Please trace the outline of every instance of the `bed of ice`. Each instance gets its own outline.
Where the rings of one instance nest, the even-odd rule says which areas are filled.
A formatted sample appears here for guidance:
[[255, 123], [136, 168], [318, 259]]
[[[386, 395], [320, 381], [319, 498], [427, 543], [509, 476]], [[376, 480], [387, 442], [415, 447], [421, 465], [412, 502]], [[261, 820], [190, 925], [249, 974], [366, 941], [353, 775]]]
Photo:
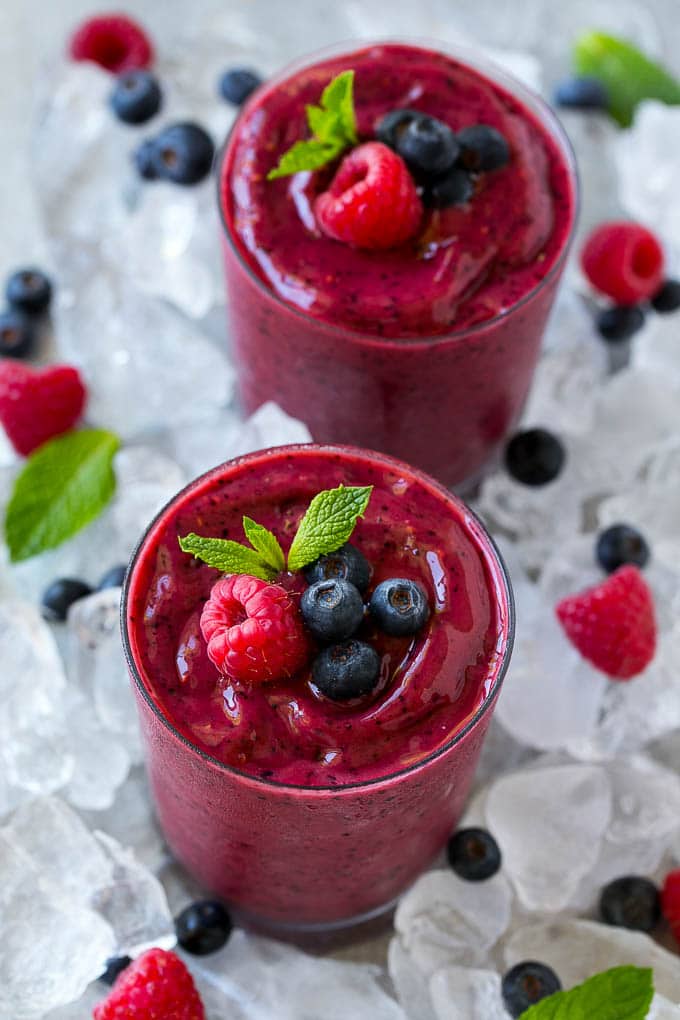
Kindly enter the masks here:
[[[553, 316], [525, 421], [559, 431], [569, 451], [566, 471], [542, 490], [521, 487], [499, 470], [482, 487], [475, 506], [497, 533], [514, 582], [518, 611], [517, 643], [466, 818], [493, 831], [505, 854], [502, 873], [479, 885], [462, 882], [442, 866], [428, 873], [401, 899], [391, 935], [323, 958], [237, 931], [216, 956], [188, 959], [211, 1020], [345, 1020], [507, 1020], [499, 994], [501, 972], [517, 960], [536, 957], [554, 966], [567, 987], [606, 967], [628, 962], [654, 966], [657, 993], [651, 1016], [680, 1019], [680, 965], [670, 940], [604, 927], [594, 920], [598, 889], [625, 872], [660, 878], [680, 860], [680, 316], [654, 317], [626, 349], [608, 350], [592, 328], [593, 306], [573, 261]], [[117, 496], [101, 518], [64, 547], [18, 567], [0, 566], [0, 1020], [85, 1020], [106, 988], [96, 981], [106, 957], [174, 944], [172, 916], [199, 893], [168, 855], [149, 804], [134, 713], [117, 627], [118, 588], [75, 603], [65, 625], [47, 625], [36, 609], [42, 589], [55, 576], [75, 574], [94, 584], [106, 566], [124, 560], [152, 514], [187, 480], [222, 459], [267, 445], [306, 440], [306, 428], [269, 404], [243, 422], [233, 404], [234, 374], [227, 356], [217, 219], [211, 182], [192, 189], [140, 184], [130, 169], [129, 152], [145, 130], [120, 127], [106, 109], [110, 79], [95, 68], [60, 60], [65, 33], [90, 7], [84, 0], [60, 0], [36, 27], [23, 4], [11, 2], [0, 16], [5, 95], [17, 93], [15, 116], [2, 125], [14, 147], [7, 166], [4, 267], [33, 260], [46, 264], [58, 283], [53, 336], [46, 338], [42, 359], [62, 358], [79, 364], [90, 386], [89, 420], [119, 432], [125, 442], [116, 459]], [[680, 28], [672, 0], [575, 0], [571, 4], [532, 0], [518, 10], [497, 0], [455, 5], [439, 0], [407, 5], [297, 0], [294, 18], [283, 4], [204, 1], [191, 6], [138, 1], [126, 6], [145, 20], [159, 46], [159, 72], [168, 95], [162, 118], [196, 117], [221, 140], [234, 115], [214, 94], [217, 74], [237, 62], [269, 72], [299, 53], [346, 38], [402, 36], [481, 44], [545, 94], [568, 66], [568, 43], [579, 31], [596, 26], [626, 34], [679, 70]], [[551, 609], [559, 598], [597, 580], [593, 540], [598, 528], [620, 520], [640, 526], [654, 549], [647, 575], [656, 596], [660, 630], [659, 653], [646, 673], [629, 684], [613, 684], [582, 661], [559, 631]], [[582, 231], [612, 214], [627, 213], [659, 231], [677, 272], [680, 232], [676, 177], [680, 151], [680, 111], [648, 102], [625, 134], [600, 115], [564, 114], [579, 160], [583, 190]], [[5, 442], [0, 441], [0, 510], [19, 466]]]

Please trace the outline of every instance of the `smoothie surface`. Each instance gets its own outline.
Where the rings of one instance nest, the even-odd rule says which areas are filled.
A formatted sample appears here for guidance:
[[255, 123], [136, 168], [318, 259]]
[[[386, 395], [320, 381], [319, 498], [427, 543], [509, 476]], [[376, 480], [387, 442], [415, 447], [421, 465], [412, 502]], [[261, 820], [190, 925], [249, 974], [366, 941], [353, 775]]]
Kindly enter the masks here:
[[[527, 107], [481, 73], [445, 55], [414, 47], [392, 44], [371, 47], [315, 64], [257, 92], [236, 123], [222, 168], [221, 199], [227, 229], [241, 256], [263, 283], [286, 302], [316, 318], [371, 334], [389, 337], [425, 337], [464, 329], [500, 316], [533, 290], [551, 269], [565, 248], [573, 221], [575, 201], [571, 173], [555, 141]], [[505, 168], [479, 175], [474, 196], [465, 204], [426, 212], [418, 237], [390, 251], [362, 251], [324, 236], [316, 226], [312, 209], [314, 198], [327, 187], [338, 165], [267, 182], [267, 173], [296, 141], [308, 137], [304, 106], [317, 103], [325, 85], [342, 70], [355, 70], [354, 98], [360, 142], [374, 138], [377, 122], [392, 109], [409, 108], [440, 118], [455, 131], [480, 122], [499, 129], [511, 146], [511, 160]]]
[[[149, 533], [139, 553], [129, 587], [127, 611], [131, 650], [148, 694], [172, 725], [197, 747], [223, 763], [260, 778], [307, 787], [331, 787], [380, 778], [412, 765], [442, 746], [466, 725], [493, 691], [508, 640], [508, 604], [481, 531], [462, 506], [446, 499], [441, 491], [377, 458], [330, 451], [322, 453], [312, 447], [289, 451], [284, 448], [229, 465], [200, 480], [167, 509]], [[371, 696], [337, 704], [322, 696], [311, 683], [311, 667], [290, 680], [247, 687], [221, 676], [208, 658], [199, 626], [200, 611], [220, 573], [179, 550], [178, 537], [192, 532], [244, 542], [241, 520], [245, 513], [275, 532], [286, 551], [309, 501], [319, 490], [340, 485], [375, 485], [365, 517], [359, 521], [351, 540], [374, 567], [368, 595], [381, 580], [397, 576], [418, 579], [428, 592], [432, 613], [429, 621], [415, 638], [387, 638], [366, 621], [358, 636], [373, 643], [381, 657], [381, 680]], [[307, 584], [301, 574], [283, 576], [279, 583], [300, 594]]]

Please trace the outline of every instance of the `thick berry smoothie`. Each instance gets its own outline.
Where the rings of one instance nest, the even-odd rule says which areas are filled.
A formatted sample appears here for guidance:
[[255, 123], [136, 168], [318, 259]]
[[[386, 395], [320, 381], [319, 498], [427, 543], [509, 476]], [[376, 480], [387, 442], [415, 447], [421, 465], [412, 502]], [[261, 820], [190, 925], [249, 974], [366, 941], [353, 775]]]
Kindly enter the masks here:
[[[494, 68], [480, 72], [467, 61], [405, 45], [378, 45], [302, 67], [257, 92], [241, 114], [225, 149], [220, 172], [220, 201], [225, 229], [225, 253], [232, 332], [243, 401], [249, 411], [271, 398], [308, 423], [315, 440], [356, 442], [404, 457], [452, 485], [470, 478], [491, 458], [522, 409], [573, 226], [577, 184], [568, 144], [549, 110], [527, 90]], [[354, 96], [360, 140], [372, 139], [381, 116], [405, 106], [439, 118], [455, 130], [483, 122], [500, 130], [511, 147], [509, 165], [478, 178], [474, 196], [464, 204], [426, 212], [417, 238], [391, 251], [365, 251], [330, 239], [317, 230], [312, 209], [313, 199], [327, 187], [335, 167], [269, 182], [265, 177], [283, 152], [305, 135], [305, 110], [335, 75], [350, 68], [355, 70]]]
[[[146, 740], [150, 774], [161, 823], [177, 856], [209, 888], [249, 916], [292, 925], [336, 923], [375, 911], [394, 899], [442, 847], [461, 810], [510, 650], [512, 609], [507, 580], [490, 540], [468, 509], [430, 479], [389, 458], [347, 447], [283, 447], [247, 456], [216, 469], [181, 492], [152, 525], [134, 557], [124, 599], [124, 635]], [[342, 484], [375, 486], [366, 514], [351, 537], [373, 566], [369, 592], [383, 579], [396, 576], [417, 579], [427, 591], [433, 613], [422, 631], [412, 638], [387, 637], [366, 623], [362, 635], [381, 655], [381, 678], [373, 694], [344, 703], [329, 701], [314, 687], [308, 667], [294, 678], [249, 687], [221, 677], [208, 658], [198, 623], [201, 610], [219, 573], [180, 551], [177, 538], [195, 530], [206, 536], [243, 539], [241, 523], [244, 513], [275, 532], [286, 550], [310, 499], [320, 490]], [[292, 592], [306, 587], [301, 574], [280, 579]]]

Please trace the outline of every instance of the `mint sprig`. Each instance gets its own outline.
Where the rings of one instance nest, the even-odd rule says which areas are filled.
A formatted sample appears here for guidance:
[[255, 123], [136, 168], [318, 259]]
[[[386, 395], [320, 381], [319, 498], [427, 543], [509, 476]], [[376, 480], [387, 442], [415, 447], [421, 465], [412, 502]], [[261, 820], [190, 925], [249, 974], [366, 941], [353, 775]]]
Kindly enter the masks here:
[[354, 70], [347, 70], [335, 77], [323, 91], [319, 105], [308, 105], [306, 109], [307, 123], [313, 138], [296, 142], [280, 159], [278, 165], [268, 173], [267, 179], [271, 180], [291, 175], [303, 170], [316, 170], [335, 159], [347, 148], [356, 144], [358, 140], [353, 99]]
[[257, 551], [230, 540], [207, 538], [192, 533], [179, 539], [180, 548], [225, 574], [247, 574], [266, 581], [272, 580], [277, 571], [270, 566]]
[[643, 1020], [647, 1017], [654, 993], [652, 969], [629, 966], [619, 966], [598, 974], [568, 991], [560, 991], [540, 1001], [521, 1014], [520, 1020]]

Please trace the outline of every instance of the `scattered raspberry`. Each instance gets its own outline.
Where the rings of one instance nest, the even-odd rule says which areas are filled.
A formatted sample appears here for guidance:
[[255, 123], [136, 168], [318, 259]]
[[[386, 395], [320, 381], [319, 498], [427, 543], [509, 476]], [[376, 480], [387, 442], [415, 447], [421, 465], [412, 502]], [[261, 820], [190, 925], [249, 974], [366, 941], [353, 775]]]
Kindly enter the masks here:
[[11, 360], [0, 361], [0, 420], [12, 444], [18, 453], [25, 456], [48, 440], [67, 431], [74, 426], [81, 416], [86, 401], [86, 391], [78, 371], [73, 366], [59, 365], [37, 370]]
[[124, 14], [109, 14], [90, 18], [81, 24], [70, 39], [69, 52], [72, 59], [78, 61], [90, 61], [115, 74], [148, 67], [152, 63], [154, 56], [153, 46], [143, 28]]
[[229, 575], [216, 583], [202, 612], [200, 624], [203, 635], [208, 644], [208, 655], [220, 672], [241, 681], [257, 683], [291, 676], [303, 666], [309, 657], [310, 648], [301, 613], [288, 592], [280, 586], [263, 581], [247, 575]]
[[609, 222], [601, 225], [591, 233], [581, 253], [581, 262], [583, 270], [593, 287], [610, 297], [620, 305], [632, 305], [652, 297], [657, 293], [662, 284], [664, 276], [664, 253], [655, 235], [640, 225], [629, 222]]
[[119, 976], [107, 998], [94, 1007], [93, 1020], [205, 1020], [205, 1011], [191, 975], [181, 960], [174, 953], [156, 948], [147, 951], [130, 964]]
[[567, 636], [583, 656], [601, 671], [618, 680], [627, 680], [641, 673], [650, 663], [655, 653], [656, 629], [653, 599], [650, 589], [636, 566], [626, 565], [615, 571], [602, 583], [578, 594], [563, 599], [556, 607], [556, 614]]
[[676, 940], [680, 943], [680, 869], [677, 869], [667, 874], [664, 883], [661, 894], [661, 907], [663, 915], [670, 927]]
[[356, 148], [345, 157], [327, 191], [317, 197], [314, 209], [319, 228], [328, 236], [360, 248], [373, 249], [387, 249], [403, 243], [416, 234], [422, 218], [423, 208], [413, 179], [403, 159], [381, 142], [370, 142]]

